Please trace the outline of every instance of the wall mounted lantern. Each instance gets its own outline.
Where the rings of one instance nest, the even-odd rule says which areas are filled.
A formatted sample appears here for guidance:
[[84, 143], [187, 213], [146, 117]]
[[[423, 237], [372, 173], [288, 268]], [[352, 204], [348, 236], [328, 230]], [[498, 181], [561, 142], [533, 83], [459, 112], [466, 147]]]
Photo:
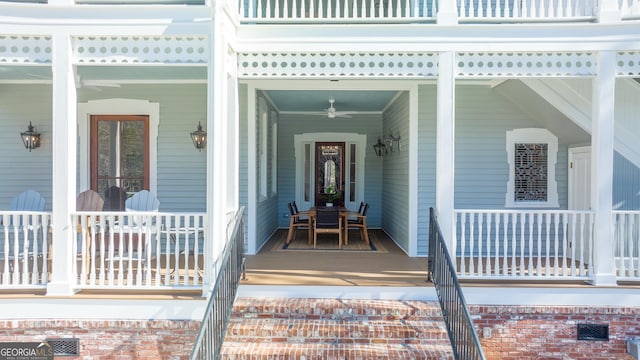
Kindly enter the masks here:
[[387, 151], [384, 143], [382, 142], [380, 137], [378, 137], [377, 143], [373, 145], [374, 150], [378, 158], [382, 158], [383, 156], [387, 154]]
[[30, 121], [27, 131], [19, 133], [20, 135], [26, 149], [28, 149], [31, 153], [31, 150], [40, 147], [40, 135], [32, 125]]
[[200, 151], [206, 147], [207, 139], [207, 135], [206, 131], [203, 130], [200, 121], [199, 123], [196, 131], [190, 133], [191, 138], [196, 149]]
[[394, 137], [392, 133], [390, 133], [386, 138], [385, 136], [384, 142], [389, 152], [393, 152], [396, 148], [399, 152], [401, 149], [400, 141], [401, 137], [399, 136]]

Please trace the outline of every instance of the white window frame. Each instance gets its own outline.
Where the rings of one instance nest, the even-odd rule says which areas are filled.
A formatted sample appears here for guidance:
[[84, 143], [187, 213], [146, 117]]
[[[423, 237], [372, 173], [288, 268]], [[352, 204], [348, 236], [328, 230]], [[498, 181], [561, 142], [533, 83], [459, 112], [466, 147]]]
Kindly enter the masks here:
[[[536, 128], [523, 128], [507, 131], [506, 136], [506, 148], [509, 167], [509, 176], [505, 198], [505, 207], [514, 208], [558, 208], [559, 204], [555, 169], [557, 161], [558, 143], [557, 137], [546, 129]], [[547, 167], [548, 175], [547, 192], [547, 201], [515, 201], [515, 145], [520, 143], [525, 144], [547, 144]]]

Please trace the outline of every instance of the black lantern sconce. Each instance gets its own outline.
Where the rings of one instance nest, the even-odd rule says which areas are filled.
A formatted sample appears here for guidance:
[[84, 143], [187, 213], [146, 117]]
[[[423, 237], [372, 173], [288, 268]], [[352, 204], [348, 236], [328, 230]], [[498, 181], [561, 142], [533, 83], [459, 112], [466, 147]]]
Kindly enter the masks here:
[[373, 147], [376, 154], [378, 158], [382, 158], [383, 156], [387, 154], [387, 152], [385, 144], [381, 141], [380, 137], [378, 137], [377, 143], [374, 144]]
[[190, 133], [191, 138], [196, 149], [200, 151], [206, 147], [207, 139], [207, 135], [206, 131], [203, 130], [200, 121], [199, 123], [196, 131]]
[[31, 150], [40, 147], [40, 135], [33, 126], [30, 121], [27, 131], [19, 133], [20, 135], [26, 149], [28, 149], [30, 153]]

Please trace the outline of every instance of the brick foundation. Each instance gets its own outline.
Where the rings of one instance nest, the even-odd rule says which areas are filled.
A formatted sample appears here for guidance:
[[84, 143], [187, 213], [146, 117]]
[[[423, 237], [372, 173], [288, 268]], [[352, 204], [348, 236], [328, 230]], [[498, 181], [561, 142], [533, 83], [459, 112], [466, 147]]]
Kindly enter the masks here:
[[[626, 353], [626, 339], [640, 336], [640, 307], [626, 307], [514, 306], [493, 306], [471, 305], [470, 309], [487, 359], [517, 360], [530, 359], [583, 359], [587, 360], [622, 359], [634, 359]], [[577, 324], [609, 324], [609, 341], [591, 340], [577, 340]], [[488, 337], [483, 335], [484, 331], [491, 331]]]
[[64, 357], [64, 359], [126, 359], [149, 360], [167, 359], [174, 360], [189, 358], [200, 325], [200, 321], [187, 321], [155, 320], [149, 321], [129, 320], [20, 320], [8, 321], [0, 321], [0, 342], [16, 341], [25, 342], [43, 341], [47, 338], [79, 338], [80, 357]]

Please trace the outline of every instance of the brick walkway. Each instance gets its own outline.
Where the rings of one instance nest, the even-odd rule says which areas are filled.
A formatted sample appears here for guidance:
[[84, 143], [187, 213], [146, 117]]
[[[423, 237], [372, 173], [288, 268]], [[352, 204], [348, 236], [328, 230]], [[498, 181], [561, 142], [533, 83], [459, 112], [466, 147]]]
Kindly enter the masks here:
[[240, 298], [235, 302], [222, 353], [222, 359], [288, 359], [311, 360], [353, 359], [454, 359], [438, 304], [434, 302], [410, 301], [272, 298]]

